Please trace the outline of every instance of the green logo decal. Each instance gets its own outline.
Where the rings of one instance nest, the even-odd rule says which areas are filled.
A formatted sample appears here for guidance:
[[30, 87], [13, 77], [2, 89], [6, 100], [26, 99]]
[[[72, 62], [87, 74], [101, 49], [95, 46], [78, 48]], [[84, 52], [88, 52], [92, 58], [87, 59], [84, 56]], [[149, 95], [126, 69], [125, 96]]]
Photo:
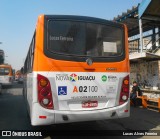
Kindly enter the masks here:
[[106, 82], [107, 80], [107, 76], [105, 75], [104, 74], [101, 78], [103, 82]]

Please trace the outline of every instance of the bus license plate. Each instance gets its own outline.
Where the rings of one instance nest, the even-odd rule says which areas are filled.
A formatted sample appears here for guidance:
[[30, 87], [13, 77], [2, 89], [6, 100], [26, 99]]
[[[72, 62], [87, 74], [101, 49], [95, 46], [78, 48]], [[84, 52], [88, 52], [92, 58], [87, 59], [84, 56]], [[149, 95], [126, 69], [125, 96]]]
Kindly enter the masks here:
[[87, 102], [82, 102], [82, 108], [91, 108], [99, 106], [98, 105], [98, 101], [85, 101]]

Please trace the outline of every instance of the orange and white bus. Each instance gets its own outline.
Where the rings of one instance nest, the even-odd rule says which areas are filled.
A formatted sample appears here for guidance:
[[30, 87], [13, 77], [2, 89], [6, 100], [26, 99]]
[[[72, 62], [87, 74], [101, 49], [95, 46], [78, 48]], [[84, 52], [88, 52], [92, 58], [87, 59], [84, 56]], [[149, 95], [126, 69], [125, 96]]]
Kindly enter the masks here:
[[36, 27], [24, 65], [24, 86], [23, 91], [31, 121], [32, 126], [73, 122], [108, 119], [128, 117], [130, 115], [129, 98], [129, 65], [128, 42], [127, 29], [125, 25], [97, 18], [78, 16], [48, 15], [39, 15]]
[[0, 84], [3, 86], [8, 86], [12, 85], [13, 81], [13, 71], [11, 65], [6, 64], [2, 64], [1, 66], [0, 64]]

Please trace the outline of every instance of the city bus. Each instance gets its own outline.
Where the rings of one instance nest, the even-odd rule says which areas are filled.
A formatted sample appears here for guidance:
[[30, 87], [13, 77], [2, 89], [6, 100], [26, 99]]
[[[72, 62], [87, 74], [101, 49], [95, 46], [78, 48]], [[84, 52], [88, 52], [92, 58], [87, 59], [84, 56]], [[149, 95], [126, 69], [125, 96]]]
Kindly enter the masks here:
[[87, 121], [91, 121], [127, 117], [130, 115], [129, 84], [129, 63], [128, 44], [127, 27], [123, 24], [92, 17], [67, 15], [40, 15], [38, 19], [33, 37], [22, 69], [24, 78], [23, 94], [26, 101], [28, 111], [31, 123], [32, 126], [47, 125], [65, 123]]
[[0, 84], [3, 86], [11, 86], [13, 82], [13, 73], [12, 66], [7, 64], [3, 64], [1, 65], [0, 66]]

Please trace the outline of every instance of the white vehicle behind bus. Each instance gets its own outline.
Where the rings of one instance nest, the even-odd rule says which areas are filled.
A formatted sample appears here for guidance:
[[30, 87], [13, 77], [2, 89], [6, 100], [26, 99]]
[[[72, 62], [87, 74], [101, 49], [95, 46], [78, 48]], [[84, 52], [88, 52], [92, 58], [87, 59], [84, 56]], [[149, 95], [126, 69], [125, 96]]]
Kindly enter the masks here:
[[3, 86], [11, 86], [13, 82], [13, 73], [11, 65], [6, 64], [2, 64], [1, 66], [0, 64], [0, 82], [2, 85]]

